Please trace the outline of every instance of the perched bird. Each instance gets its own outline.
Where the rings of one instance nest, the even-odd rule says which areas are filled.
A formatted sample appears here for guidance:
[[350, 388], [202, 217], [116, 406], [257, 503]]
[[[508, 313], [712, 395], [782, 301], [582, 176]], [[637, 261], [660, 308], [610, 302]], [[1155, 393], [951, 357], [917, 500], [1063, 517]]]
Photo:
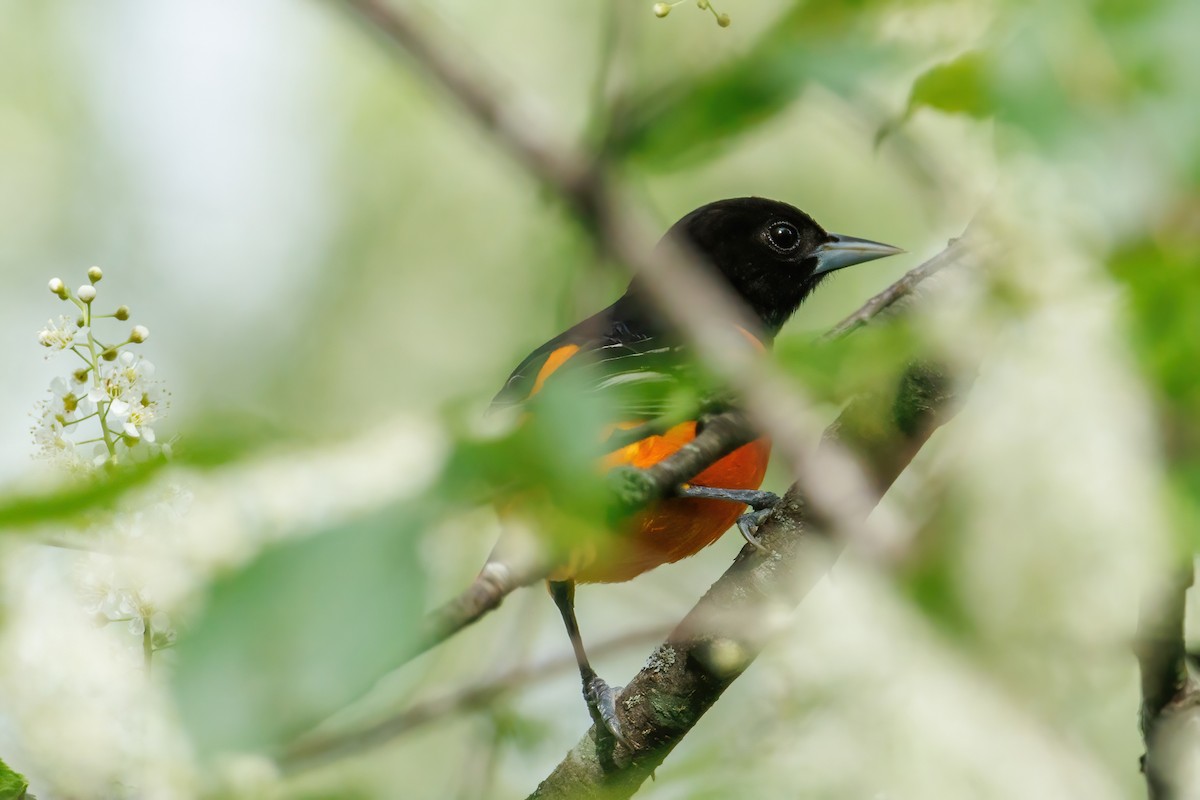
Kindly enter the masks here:
[[[658, 314], [635, 278], [618, 301], [538, 347], [518, 365], [493, 401], [493, 407], [521, 405], [543, 390], [547, 383], [573, 371], [586, 376], [588, 387], [609, 397], [620, 413], [620, 424], [596, 435], [605, 438], [622, 429], [621, 443], [603, 457], [603, 466], [646, 468], [671, 455], [696, 436], [696, 420], [638, 438], [637, 427], [661, 413], [669, 389], [685, 378], [691, 361], [684, 342]], [[763, 437], [730, 453], [680, 487], [675, 494], [630, 517], [615, 534], [615, 546], [602, 554], [580, 547], [549, 576], [548, 587], [566, 626], [577, 660], [589, 709], [617, 739], [624, 739], [615, 712], [615, 693], [591, 668], [583, 646], [574, 612], [575, 583], [625, 581], [656, 567], [698, 553], [736, 523], [748, 540], [777, 497], [759, 490], [769, 461], [770, 443]], [[686, 247], [702, 266], [710, 268], [761, 324], [755, 331], [738, 328], [750, 346], [764, 351], [802, 302], [830, 272], [904, 251], [875, 241], [828, 233], [807, 214], [785, 203], [755, 197], [721, 200], [701, 207], [681, 218], [664, 237]]]

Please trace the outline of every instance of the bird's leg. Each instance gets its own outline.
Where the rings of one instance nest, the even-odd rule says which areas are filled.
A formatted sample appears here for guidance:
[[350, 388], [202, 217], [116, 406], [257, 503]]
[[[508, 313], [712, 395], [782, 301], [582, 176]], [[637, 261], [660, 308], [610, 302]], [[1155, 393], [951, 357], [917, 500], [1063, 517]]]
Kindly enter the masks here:
[[752, 510], [738, 518], [736, 524], [743, 537], [747, 542], [760, 551], [765, 549], [755, 535], [756, 530], [770, 515], [780, 500], [779, 496], [771, 492], [756, 490], [748, 490], [726, 489], [685, 484], [676, 491], [679, 497], [727, 500], [748, 505]]
[[621, 743], [628, 745], [616, 715], [615, 700], [621, 687], [611, 687], [597, 675], [590, 665], [582, 642], [574, 609], [574, 581], [547, 581], [548, 589], [562, 617], [574, 651], [581, 677], [584, 697], [594, 721]]

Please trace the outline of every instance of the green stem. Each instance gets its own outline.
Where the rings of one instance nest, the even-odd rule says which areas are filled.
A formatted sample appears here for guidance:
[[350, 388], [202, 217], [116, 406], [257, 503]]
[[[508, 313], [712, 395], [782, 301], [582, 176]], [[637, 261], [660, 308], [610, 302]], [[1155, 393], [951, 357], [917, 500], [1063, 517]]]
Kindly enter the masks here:
[[153, 651], [154, 653], [151, 619], [148, 615], [143, 615], [144, 628], [143, 635], [143, 655], [146, 675], [148, 680], [151, 674]]
[[[101, 384], [98, 366], [99, 362], [96, 350], [96, 342], [93, 336], [91, 326], [91, 307], [89, 303], [84, 311], [88, 330], [88, 346], [91, 357], [89, 364], [92, 368], [93, 383], [96, 388], [100, 388]], [[104, 405], [102, 414], [100, 410], [100, 405], [97, 406], [102, 436], [110, 457], [115, 460], [116, 450], [112, 434], [107, 425], [106, 419], [111, 405], [111, 399]]]
[[99, 411], [97, 410], [85, 416], [80, 417], [76, 419], [67, 421], [62, 424], [64, 428], [80, 423], [98, 415]]

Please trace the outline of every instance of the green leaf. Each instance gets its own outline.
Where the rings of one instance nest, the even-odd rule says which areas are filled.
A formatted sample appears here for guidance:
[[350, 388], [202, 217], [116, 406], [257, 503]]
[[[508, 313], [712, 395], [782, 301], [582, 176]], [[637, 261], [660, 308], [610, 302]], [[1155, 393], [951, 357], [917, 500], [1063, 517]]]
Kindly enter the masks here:
[[357, 698], [402, 660], [423, 610], [424, 588], [415, 548], [418, 523], [411, 509], [393, 507], [331, 528], [309, 538], [274, 547], [244, 569], [214, 584], [205, 610], [198, 622], [181, 636], [173, 686], [183, 720], [202, 753], [279, 746]]
[[1125, 288], [1126, 318], [1133, 352], [1158, 404], [1158, 415], [1169, 473], [1168, 477], [1175, 527], [1193, 551], [1200, 543], [1200, 470], [1200, 372], [1195, 368], [1200, 361], [1200, 287], [1197, 277], [1200, 240], [1185, 227], [1173, 231], [1165, 230], [1129, 243], [1113, 255], [1108, 265], [1112, 274]]
[[979, 118], [988, 116], [993, 110], [989, 80], [990, 67], [984, 54], [979, 51], [970, 51], [951, 61], [934, 66], [917, 78], [913, 85], [908, 102], [908, 113], [923, 106], [951, 113], [960, 113]]
[[0, 759], [0, 800], [21, 800], [27, 796], [28, 782], [22, 775], [14, 771]]
[[110, 509], [126, 493], [148, 482], [166, 463], [165, 459], [155, 458], [146, 462], [121, 467], [112, 471], [97, 471], [93, 476], [68, 481], [41, 492], [15, 494], [0, 498], [0, 531], [5, 532], [46, 522], [77, 517], [88, 511]]
[[651, 170], [679, 169], [715, 155], [725, 144], [785, 110], [811, 80], [843, 93], [861, 78], [894, 57], [895, 47], [877, 42], [869, 30], [867, 15], [856, 13], [837, 3], [798, 3], [782, 16], [747, 54], [706, 73], [690, 76], [627, 100], [608, 143], [614, 154], [636, 160], [640, 167]]

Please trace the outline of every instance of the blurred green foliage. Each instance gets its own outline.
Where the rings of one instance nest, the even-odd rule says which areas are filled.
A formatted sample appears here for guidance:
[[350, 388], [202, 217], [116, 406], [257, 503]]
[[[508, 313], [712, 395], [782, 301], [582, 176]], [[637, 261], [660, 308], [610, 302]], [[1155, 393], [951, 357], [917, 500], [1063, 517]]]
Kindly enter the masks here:
[[4, 762], [0, 760], [0, 800], [22, 800], [27, 796], [28, 782], [23, 776], [10, 769]]
[[171, 677], [182, 718], [200, 751], [207, 754], [252, 749], [275, 750], [357, 698], [393, 667], [410, 646], [425, 598], [424, 576], [416, 554], [417, 534], [428, 521], [417, 508], [387, 508], [270, 549], [248, 566], [212, 583], [203, 614], [187, 630], [178, 650], [179, 662]]
[[867, 20], [856, 9], [833, 3], [801, 3], [796, 3], [773, 24], [743, 56], [620, 101], [609, 147], [614, 157], [632, 160], [638, 168], [651, 171], [680, 169], [708, 161], [731, 144], [733, 137], [750, 132], [786, 109], [809, 83], [819, 83], [838, 92], [851, 91], [859, 81], [898, 62], [895, 48], [881, 45], [865, 30]]
[[[1109, 268], [1124, 287], [1133, 349], [1160, 408], [1162, 447], [1168, 458], [1172, 490], [1177, 493], [1177, 502], [1173, 504], [1180, 544], [1188, 554], [1200, 548], [1200, 444], [1200, 330], [1200, 232], [1194, 228], [1167, 228], [1151, 238], [1128, 242], [1111, 256]], [[1200, 185], [1190, 202], [1191, 208], [1180, 209], [1181, 215], [1195, 218], [1200, 208]]]

